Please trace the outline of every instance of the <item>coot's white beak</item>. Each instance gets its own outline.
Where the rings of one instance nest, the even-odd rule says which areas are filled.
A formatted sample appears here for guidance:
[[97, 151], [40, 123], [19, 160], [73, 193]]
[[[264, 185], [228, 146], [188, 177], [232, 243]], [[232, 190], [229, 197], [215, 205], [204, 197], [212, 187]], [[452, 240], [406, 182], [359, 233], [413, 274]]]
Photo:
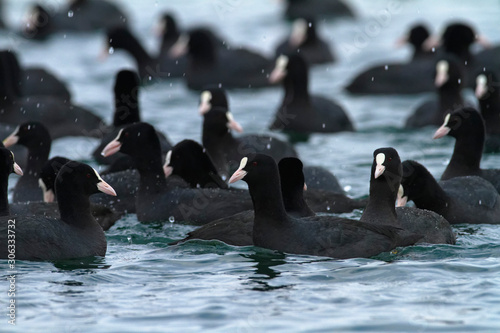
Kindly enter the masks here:
[[228, 128], [234, 130], [239, 133], [243, 133], [243, 129], [241, 125], [237, 122], [234, 119], [231, 112], [227, 112], [226, 114], [228, 122], [227, 125]]
[[202, 115], [210, 111], [212, 106], [210, 102], [212, 98], [212, 95], [210, 91], [203, 91], [201, 95], [199, 109], [199, 114]]
[[3, 140], [3, 143], [6, 148], [10, 147], [16, 144], [19, 140], [18, 132], [19, 130], [19, 126], [14, 130], [15, 131], [8, 136], [8, 137]]
[[112, 155], [120, 151], [122, 144], [122, 143], [118, 141], [122, 133], [123, 129], [120, 131], [115, 139], [107, 144], [101, 153], [102, 156], [107, 157]]
[[189, 36], [185, 35], [181, 35], [176, 42], [171, 48], [169, 51], [169, 56], [172, 58], [178, 58], [188, 53]]
[[381, 176], [384, 172], [385, 171], [385, 167], [383, 164], [385, 160], [385, 154], [381, 153], [380, 153], [376, 155], [376, 167], [374, 173], [374, 178], [376, 179]]
[[20, 176], [23, 176], [23, 172], [20, 166], [15, 162], [14, 163], [14, 173]]
[[476, 38], [476, 42], [480, 45], [485, 48], [491, 48], [492, 46], [491, 42], [483, 35], [478, 35]]
[[118, 196], [117, 195], [115, 191], [109, 184], [104, 181], [102, 181], [97, 184], [97, 186], [98, 190], [106, 194], [114, 196]]
[[450, 118], [450, 114], [447, 114], [444, 121], [443, 125], [439, 128], [436, 131], [433, 136], [433, 139], [436, 139], [441, 138], [445, 136], [450, 132], [451, 128], [447, 126]]
[[167, 153], [166, 160], [166, 161], [163, 167], [164, 172], [165, 176], [165, 178], [168, 178], [173, 172], [173, 167], [169, 165], [171, 160], [172, 151], [171, 150]]
[[101, 154], [102, 156], [107, 157], [119, 152], [122, 144], [118, 141], [117, 140], [113, 140], [104, 148]]
[[240, 180], [244, 178], [247, 174], [247, 171], [246, 171], [242, 169], [246, 166], [248, 159], [249, 158], [245, 157], [241, 159], [240, 166], [238, 169], [230, 178], [228, 183], [230, 184]]
[[307, 185], [304, 181], [303, 190], [306, 191], [307, 191]]
[[427, 38], [422, 45], [423, 49], [426, 51], [430, 51], [433, 49], [435, 49], [440, 46], [441, 42], [441, 41], [438, 37], [434, 36], [431, 36]]
[[39, 185], [43, 192], [43, 198], [44, 202], [49, 203], [54, 202], [55, 200], [55, 194], [53, 190], [51, 189], [48, 190], [46, 185], [42, 179], [39, 179]]
[[283, 55], [280, 55], [276, 61], [276, 65], [269, 77], [269, 82], [275, 84], [273, 83], [277, 83], [281, 81], [285, 78], [287, 73], [286, 68], [288, 64], [288, 57]]
[[435, 86], [439, 88], [440, 87], [444, 85], [449, 79], [449, 73], [448, 75], [449, 66], [448, 62], [444, 60], [442, 60], [437, 63], [436, 68]]
[[114, 189], [100, 177], [99, 173], [94, 169], [94, 171], [99, 181], [97, 184], [97, 186], [98, 190], [106, 194], [114, 196], [118, 196], [117, 195]]
[[479, 99], [483, 98], [488, 91], [487, 80], [487, 79], [486, 75], [482, 74], [477, 77], [476, 82], [475, 96]]
[[398, 191], [397, 199], [396, 204], [397, 207], [404, 207], [406, 204], [408, 200], [408, 197], [406, 196], [404, 196], [404, 188], [400, 184]]

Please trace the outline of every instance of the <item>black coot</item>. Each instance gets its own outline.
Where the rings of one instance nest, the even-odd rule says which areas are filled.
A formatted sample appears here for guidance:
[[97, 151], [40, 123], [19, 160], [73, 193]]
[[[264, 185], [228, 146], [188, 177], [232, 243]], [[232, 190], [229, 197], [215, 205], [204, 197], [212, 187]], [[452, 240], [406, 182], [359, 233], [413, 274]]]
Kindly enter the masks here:
[[100, 130], [103, 126], [103, 122], [101, 118], [95, 115], [90, 111], [67, 102], [55, 97], [49, 96], [33, 96], [26, 98], [22, 97], [20, 87], [18, 83], [21, 81], [12, 70], [11, 62], [13, 58], [6, 53], [0, 52], [0, 95], [4, 97], [0, 102], [0, 107], [2, 110], [2, 123], [18, 125], [28, 121], [37, 121], [48, 127], [51, 137], [54, 139], [65, 136], [90, 136], [97, 137], [101, 135]]
[[272, 156], [277, 162], [285, 157], [297, 157], [297, 153], [292, 144], [288, 143], [270, 135], [260, 135], [252, 134], [236, 137], [234, 137], [231, 131], [243, 132], [243, 128], [236, 122], [227, 107], [227, 101], [223, 90], [219, 89], [211, 89], [204, 91], [201, 95], [200, 111], [204, 116], [202, 136], [203, 145], [215, 164], [220, 174], [227, 177], [229, 173], [235, 171], [241, 158], [251, 153], [263, 153]]
[[484, 122], [480, 114], [474, 108], [466, 107], [455, 110], [447, 115], [442, 125], [436, 132], [433, 138], [436, 139], [448, 135], [456, 139], [453, 153], [448, 165], [443, 174], [440, 180], [446, 180], [457, 177], [464, 176], [478, 176], [488, 180], [500, 193], [500, 169], [481, 169], [480, 166], [484, 145], [485, 137], [485, 129]]
[[165, 176], [175, 175], [180, 177], [185, 181], [193, 188], [199, 188], [214, 187], [228, 189], [227, 185], [221, 177], [211, 159], [203, 147], [198, 143], [192, 140], [183, 140], [175, 145], [167, 154], [164, 169]]
[[[243, 246], [253, 245], [253, 239], [254, 211], [246, 211], [231, 216], [222, 218], [211, 222], [189, 233], [187, 237], [172, 244], [175, 244], [193, 239], [212, 240], [220, 240], [230, 245]], [[280, 175], [281, 192], [283, 197], [284, 207], [288, 214], [298, 217], [315, 216], [314, 212], [309, 208], [303, 197], [304, 183], [304, 176], [302, 172], [303, 164], [298, 158], [284, 158], [278, 164]]]
[[13, 77], [20, 80], [18, 83], [20, 88], [20, 92], [23, 97], [36, 96], [48, 96], [60, 98], [63, 101], [70, 102], [71, 96], [66, 84], [59, 79], [53, 74], [42, 68], [31, 67], [27, 68], [21, 68], [16, 55], [13, 51], [0, 51], [3, 53], [9, 63], [9, 68]]
[[[114, 215], [120, 216], [127, 213], [135, 213], [135, 197], [139, 184], [139, 173], [135, 170], [128, 170], [101, 176], [103, 180], [112, 185], [118, 195], [114, 198], [104, 194], [96, 194], [90, 198], [93, 216], [94, 215], [103, 228], [112, 226]], [[71, 160], [60, 156], [56, 156], [47, 161], [41, 169], [39, 183], [42, 189], [44, 201], [49, 203], [55, 201], [55, 180], [61, 167]], [[113, 214], [108, 216], [108, 210], [112, 210]]]
[[409, 43], [413, 48], [413, 56], [410, 62], [388, 62], [373, 66], [356, 75], [346, 87], [347, 91], [353, 94], [412, 94], [430, 91], [433, 91], [434, 87], [432, 80], [433, 70], [435, 61], [433, 58], [434, 54], [428, 51], [424, 44], [430, 35], [428, 29], [424, 26], [419, 24], [411, 28], [408, 36], [403, 38], [398, 44]]
[[285, 95], [281, 104], [270, 127], [273, 130], [281, 130], [287, 132], [306, 134], [317, 132], [329, 133], [343, 131], [353, 131], [354, 129], [350, 120], [343, 108], [334, 102], [321, 96], [314, 96], [309, 94], [308, 85], [308, 68], [303, 58], [298, 55], [293, 55], [287, 56], [283, 55], [277, 59], [275, 68], [271, 74], [269, 80], [274, 83], [282, 81], [284, 85]]
[[[254, 207], [255, 215], [253, 233], [253, 243], [257, 246], [290, 253], [326, 256], [337, 258], [370, 257], [386, 251], [390, 251], [399, 244], [405, 243], [399, 237], [399, 229], [391, 226], [379, 225], [330, 216], [317, 216], [302, 218], [295, 218], [288, 215], [285, 210], [280, 189], [279, 172], [276, 163], [271, 157], [261, 154], [257, 154], [242, 159], [240, 167], [230, 179], [230, 183], [243, 179], [248, 184]], [[417, 239], [408, 239], [407, 244], [412, 244]], [[390, 204], [394, 207], [394, 203]]]
[[[102, 130], [103, 136], [101, 142], [94, 151], [92, 155], [97, 162], [101, 164], [114, 164], [117, 160], [121, 159], [120, 164], [120, 171], [134, 168], [131, 158], [124, 154], [118, 153], [108, 157], [103, 157], [101, 153], [105, 146], [114, 139], [115, 139], [121, 129], [128, 125], [141, 121], [139, 99], [140, 85], [139, 78], [135, 72], [128, 70], [121, 70], [116, 75], [114, 87], [114, 101], [115, 107], [112, 125], [107, 127]], [[172, 146], [166, 136], [160, 132], [157, 133], [159, 137], [163, 154], [172, 149]]]
[[442, 216], [430, 211], [426, 211], [415, 208], [407, 208], [395, 209], [395, 205], [402, 175], [402, 167], [400, 158], [396, 150], [392, 148], [381, 148], [374, 151], [374, 158], [370, 181], [370, 192], [368, 204], [361, 217], [361, 221], [378, 225], [388, 225], [403, 229], [400, 234], [405, 237], [412, 237], [412, 235], [419, 235], [418, 242], [420, 243], [455, 244], [455, 236], [449, 224]]
[[445, 115], [450, 112], [464, 105], [464, 101], [461, 95], [461, 91], [464, 85], [462, 70], [458, 62], [452, 57], [440, 60], [436, 63], [435, 70], [434, 82], [438, 95], [437, 100], [433, 99], [425, 102], [417, 108], [414, 112], [406, 121], [405, 128], [418, 128], [426, 126], [437, 126], [441, 125]]
[[187, 34], [183, 34], [172, 48], [170, 54], [175, 57], [177, 57], [187, 54], [188, 59], [186, 71], [185, 75], [188, 88], [196, 90], [201, 90], [211, 85], [221, 87], [225, 89], [236, 88], [256, 88], [269, 86], [267, 76], [272, 68], [272, 61], [257, 53], [241, 47], [237, 47], [221, 51], [219, 45], [214, 39], [212, 34], [208, 33], [206, 29], [193, 29]]
[[[16, 246], [16, 260], [57, 260], [93, 256], [105, 256], [107, 247], [106, 240], [103, 230], [91, 214], [89, 196], [100, 191], [110, 195], [116, 195], [112, 187], [103, 181], [95, 170], [89, 166], [78, 162], [71, 162], [62, 167], [56, 181], [56, 192], [59, 206], [60, 218], [51, 218], [39, 216], [18, 216], [8, 215], [0, 218], [0, 240], [2, 244], [7, 244], [7, 230], [14, 229], [10, 226], [15, 224]], [[8, 258], [7, 246], [0, 248], [0, 258], [4, 259]]]
[[140, 222], [155, 221], [182, 221], [194, 224], [204, 224], [221, 217], [234, 214], [251, 208], [252, 204], [247, 191], [239, 190], [227, 190], [216, 188], [190, 188], [188, 184], [178, 177], [165, 178], [162, 164], [160, 144], [153, 126], [145, 123], [136, 123], [123, 129], [115, 140], [109, 143], [103, 151], [103, 155], [107, 156], [120, 151], [133, 157], [135, 163], [140, 176], [140, 182], [136, 200], [136, 213]]
[[318, 64], [330, 63], [335, 61], [335, 57], [331, 51], [329, 45], [319, 37], [316, 28], [316, 24], [314, 19], [308, 19], [300, 18], [295, 21], [290, 36], [278, 45], [275, 52], [276, 57], [288, 54], [299, 53], [309, 65]]
[[486, 133], [485, 148], [485, 152], [500, 152], [500, 89], [498, 86], [498, 82], [496, 74], [491, 71], [484, 71], [476, 77], [476, 84], [474, 88], [476, 96], [479, 102], [481, 114], [484, 120]]
[[16, 144], [26, 147], [28, 151], [27, 165], [25, 169], [25, 175], [19, 179], [14, 188], [13, 195], [13, 202], [22, 202], [41, 201], [43, 196], [42, 190], [39, 187], [39, 180], [41, 169], [48, 159], [52, 141], [47, 128], [40, 123], [36, 122], [28, 122], [22, 124], [9, 136], [3, 140], [5, 147], [9, 147]]
[[130, 54], [134, 59], [136, 63], [138, 73], [141, 78], [141, 83], [144, 84], [152, 83], [159, 79], [166, 79], [174, 77], [180, 77], [184, 75], [185, 71], [186, 63], [185, 59], [177, 59], [174, 57], [158, 57], [152, 56], [146, 51], [137, 38], [127, 27], [119, 27], [108, 30], [107, 35], [107, 42], [108, 46], [103, 52], [103, 56], [108, 55], [108, 49], [117, 50], [123, 50]]
[[494, 187], [487, 181], [482, 178], [475, 176], [456, 177], [445, 181], [437, 182], [430, 172], [422, 165], [415, 161], [405, 161], [403, 164], [403, 172], [402, 189], [398, 194], [398, 205], [404, 206], [407, 200], [412, 200], [418, 208], [427, 209], [435, 212], [441, 215], [451, 224], [463, 224], [467, 223], [478, 224], [487, 223], [496, 224], [500, 224], [500, 196]]
[[128, 22], [124, 13], [112, 2], [101, 0], [78, 0], [71, 1], [69, 5], [54, 13], [50, 13], [40, 5], [36, 5], [31, 8], [28, 22], [24, 28], [22, 35], [30, 39], [35, 39], [42, 40], [56, 33], [67, 32], [92, 32], [118, 26], [126, 26]]
[[285, 18], [293, 20], [304, 17], [325, 18], [330, 19], [347, 18], [351, 18], [355, 16], [353, 11], [345, 1], [339, 0], [286, 0]]

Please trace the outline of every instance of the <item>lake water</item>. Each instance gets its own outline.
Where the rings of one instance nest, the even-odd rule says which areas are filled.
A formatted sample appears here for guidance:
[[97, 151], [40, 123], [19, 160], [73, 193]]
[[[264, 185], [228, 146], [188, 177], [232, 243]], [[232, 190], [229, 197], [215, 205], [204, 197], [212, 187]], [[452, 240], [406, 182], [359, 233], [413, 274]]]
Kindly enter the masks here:
[[[16, 299], [17, 327], [7, 325], [7, 302], [6, 261], [0, 261], [0, 332], [186, 332], [209, 331], [238, 332], [326, 332], [339, 331], [418, 332], [500, 332], [500, 227], [490, 225], [463, 225], [454, 227], [458, 237], [457, 245], [414, 246], [370, 259], [335, 260], [309, 256], [286, 255], [254, 247], [232, 247], [219, 242], [196, 241], [169, 247], [168, 242], [181, 238], [195, 227], [174, 223], [142, 226], [133, 214], [122, 219], [107, 233], [108, 251], [105, 258], [48, 262], [17, 262]], [[320, 23], [320, 31], [332, 44], [339, 61], [332, 65], [317, 67], [311, 71], [311, 90], [338, 100], [348, 111], [359, 132], [312, 136], [309, 142], [296, 145], [300, 155], [308, 165], [321, 165], [332, 171], [352, 197], [367, 195], [373, 149], [384, 146], [395, 146], [403, 159], [416, 159], [428, 167], [438, 178], [450, 158], [454, 141], [449, 138], [432, 141], [432, 128], [409, 132], [401, 129], [405, 119], [416, 105], [430, 95], [394, 97], [351, 97], [341, 90], [356, 72], [373, 62], [403, 60], [409, 56], [409, 49], [394, 49], [394, 42], [412, 22], [423, 21], [437, 32], [450, 20], [462, 19], [471, 22], [495, 44], [500, 42], [498, 27], [500, 1], [379, 1], [358, 0], [350, 2], [358, 14], [359, 19]], [[206, 0], [180, 1], [118, 1], [130, 16], [133, 28], [151, 52], [156, 50], [157, 42], [150, 30], [163, 10], [174, 10], [182, 27], [203, 23], [211, 25], [233, 45], [247, 45], [271, 56], [274, 46], [289, 30], [281, 15], [280, 1]], [[68, 82], [75, 102], [86, 106], [107, 119], [111, 119], [113, 75], [122, 67], [134, 67], [129, 57], [116, 51], [105, 63], [96, 60], [105, 42], [101, 35], [61, 35], [44, 43], [34, 43], [5, 33], [0, 35], [0, 47], [12, 47], [18, 52], [22, 65], [45, 65]], [[198, 95], [187, 90], [181, 80], [154, 83], [141, 91], [143, 119], [151, 122], [176, 142], [186, 138], [201, 140], [201, 119], [197, 111]], [[265, 131], [282, 96], [281, 88], [230, 92], [230, 104], [234, 115], [248, 133]], [[87, 161], [97, 140], [72, 138], [55, 141], [51, 154]], [[27, 11], [29, 1], [7, 1], [8, 24], [18, 25]], [[500, 155], [486, 155], [482, 167], [499, 168]], [[41, 1], [57, 8], [63, 1]], [[359, 218], [361, 212], [352, 212], [348, 217]], [[469, 90], [466, 95], [473, 100]]]

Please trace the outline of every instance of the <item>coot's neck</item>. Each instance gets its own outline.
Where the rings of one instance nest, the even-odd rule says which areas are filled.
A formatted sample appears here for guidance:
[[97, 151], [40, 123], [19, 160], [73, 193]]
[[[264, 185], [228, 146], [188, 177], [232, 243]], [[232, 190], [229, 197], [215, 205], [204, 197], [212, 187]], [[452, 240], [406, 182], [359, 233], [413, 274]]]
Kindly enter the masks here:
[[372, 179], [370, 183], [369, 200], [366, 208], [360, 220], [363, 222], [379, 225], [389, 225], [399, 227], [400, 225], [397, 219], [395, 208], [397, 193], [399, 186], [399, 182], [394, 180], [386, 180], [386, 176], [378, 179]]
[[47, 161], [49, 156], [51, 145], [51, 139], [46, 139], [39, 142], [39, 146], [37, 143], [36, 147], [28, 147], [28, 158], [24, 177], [29, 176], [27, 177], [34, 178], [38, 181], [39, 176], [42, 168]]
[[476, 175], [480, 173], [480, 162], [484, 146], [484, 130], [479, 133], [462, 137], [456, 138], [456, 141], [453, 153], [450, 161], [440, 180], [444, 180], [459, 176]]
[[291, 75], [287, 75], [284, 80], [285, 94], [284, 103], [282, 104], [287, 105], [293, 101], [300, 100], [307, 102], [309, 102], [308, 79], [307, 73], [305, 73], [305, 76], [301, 78]]
[[114, 115], [113, 122], [114, 127], [119, 127], [125, 125], [131, 124], [141, 121], [140, 117], [140, 113], [139, 104], [137, 98], [133, 97], [133, 93], [129, 91], [128, 92], [124, 91], [124, 92], [116, 94], [115, 99], [115, 111]]
[[9, 175], [4, 176], [0, 177], [0, 216], [6, 216], [10, 215], [8, 199], [8, 179]]
[[215, 166], [220, 173], [227, 176], [229, 169], [227, 157], [228, 152], [225, 151], [225, 147], [235, 147], [238, 143], [236, 139], [233, 136], [231, 132], [226, 126], [220, 127], [211, 126], [208, 122], [204, 121], [203, 125], [202, 142]]
[[279, 175], [277, 167], [275, 171], [271, 173], [261, 174], [261, 182], [257, 184], [249, 183], [249, 191], [252, 199], [255, 215], [254, 228], [278, 227], [284, 226], [289, 223], [289, 219], [285, 210], [280, 188]]
[[453, 84], [449, 83], [446, 83], [445, 86], [441, 87], [438, 92], [439, 100], [439, 111], [436, 115], [435, 124], [440, 126], [443, 122], [445, 115], [460, 107], [464, 106], [464, 102], [461, 95], [461, 87], [454, 82]]
[[286, 192], [282, 190], [283, 203], [287, 213], [293, 216], [300, 217], [314, 216], [315, 214], [309, 207], [304, 199], [302, 191], [288, 191]]
[[151, 150], [146, 154], [142, 154], [134, 158], [137, 169], [140, 175], [140, 191], [145, 191], [149, 193], [158, 193], [162, 191], [166, 186], [166, 182], [165, 175], [163, 171], [162, 166], [161, 150], [158, 143], [157, 149]]
[[61, 220], [70, 225], [81, 228], [86, 228], [98, 225], [91, 213], [89, 198], [78, 189], [73, 187], [72, 184], [56, 184], [56, 194], [59, 207]]
[[500, 134], [500, 89], [496, 89], [488, 93], [491, 94], [487, 97], [479, 100], [480, 108], [485, 124], [487, 134]]
[[[142, 68], [149, 64], [152, 60], [152, 59], [139, 42], [132, 36], [128, 36], [126, 44], [120, 45], [115, 48], [120, 48], [130, 53], [133, 57], [140, 68], [141, 71], [146, 70], [147, 72], [148, 68]], [[151, 68], [150, 71], [155, 71], [155, 68]]]

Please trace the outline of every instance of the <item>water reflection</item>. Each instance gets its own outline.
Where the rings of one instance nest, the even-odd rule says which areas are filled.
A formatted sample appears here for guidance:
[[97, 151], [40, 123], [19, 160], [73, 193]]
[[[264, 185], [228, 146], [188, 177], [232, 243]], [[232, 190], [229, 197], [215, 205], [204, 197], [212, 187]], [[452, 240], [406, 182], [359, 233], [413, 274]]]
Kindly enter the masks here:
[[273, 267], [285, 264], [286, 255], [282, 253], [273, 251], [258, 251], [251, 254], [241, 254], [242, 257], [249, 259], [255, 262], [255, 274], [249, 277], [249, 283], [253, 285], [253, 290], [262, 291], [270, 291], [278, 289], [287, 288], [291, 287], [293, 285], [270, 285], [270, 281], [281, 275], [281, 272], [274, 270]]

